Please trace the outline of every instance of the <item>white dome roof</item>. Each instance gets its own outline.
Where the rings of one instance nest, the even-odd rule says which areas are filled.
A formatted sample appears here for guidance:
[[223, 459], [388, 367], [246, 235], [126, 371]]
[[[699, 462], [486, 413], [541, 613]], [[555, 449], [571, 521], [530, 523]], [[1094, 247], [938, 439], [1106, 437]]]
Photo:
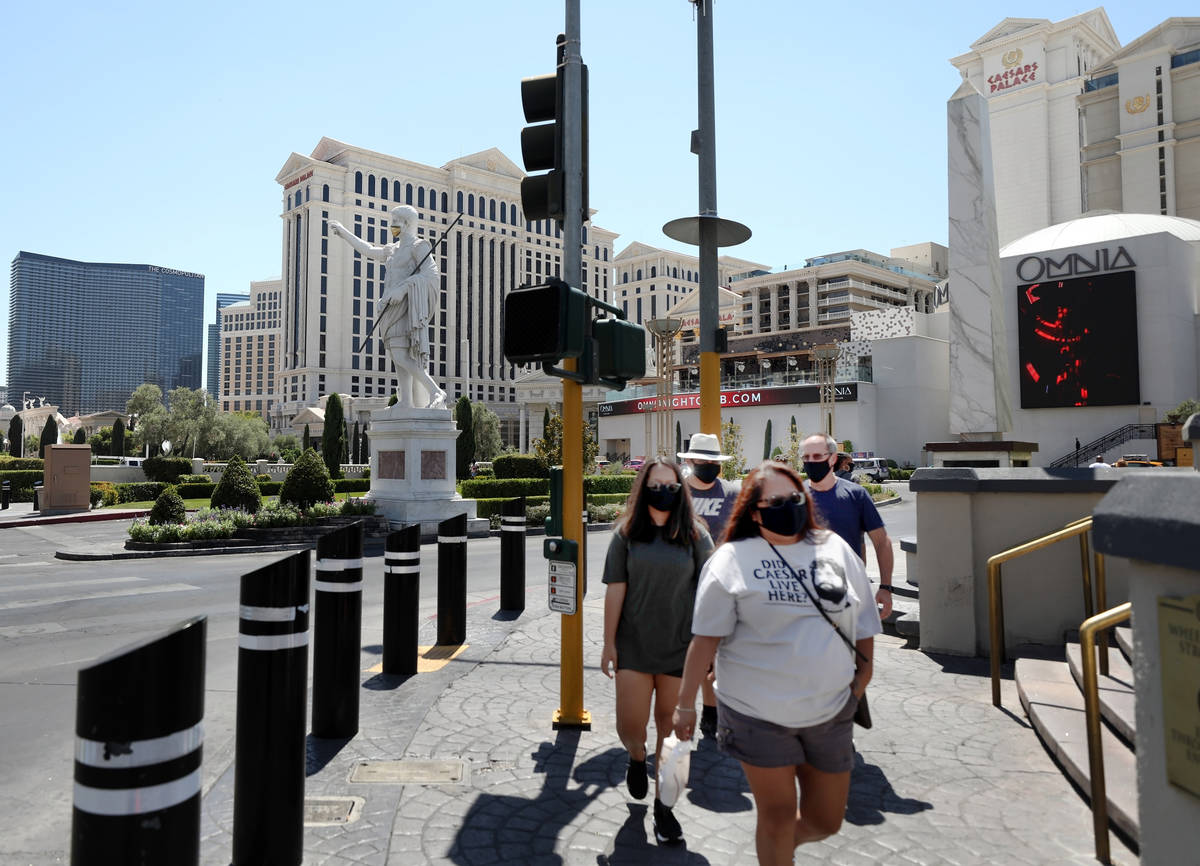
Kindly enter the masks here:
[[1053, 250], [1083, 246], [1139, 236], [1167, 233], [1189, 242], [1200, 242], [1200, 221], [1184, 218], [1151, 214], [1110, 212], [1091, 216], [1086, 216], [1037, 230], [1000, 248], [1000, 257], [1032, 254]]
[[0, 407], [0, 417], [10, 418], [18, 412], [11, 404], [7, 403]]

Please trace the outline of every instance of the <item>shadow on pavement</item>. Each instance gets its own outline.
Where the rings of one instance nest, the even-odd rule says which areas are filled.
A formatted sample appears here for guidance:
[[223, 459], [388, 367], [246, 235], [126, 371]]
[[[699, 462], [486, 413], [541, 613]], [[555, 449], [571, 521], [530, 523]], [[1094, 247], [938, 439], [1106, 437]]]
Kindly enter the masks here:
[[714, 739], [702, 736], [692, 754], [688, 788], [686, 796], [691, 803], [707, 811], [722, 813], [751, 811], [754, 805], [748, 795], [749, 787], [739, 762], [724, 755], [718, 750]]
[[499, 610], [491, 616], [492, 619], [498, 621], [510, 622], [519, 619], [525, 611], [507, 610]]
[[415, 674], [387, 674], [379, 673], [370, 677], [362, 683], [362, 688], [377, 691], [382, 691], [393, 690], [398, 688], [410, 679], [417, 675]]
[[884, 812], [908, 815], [932, 809], [932, 804], [924, 801], [898, 796], [879, 766], [867, 763], [861, 754], [856, 752], [854, 768], [852, 772], [850, 793], [845, 818], [846, 822], [858, 826], [880, 825], [885, 821]]
[[[448, 859], [457, 864], [471, 864], [500, 852], [504, 862], [556, 866], [565, 862], [563, 856], [555, 852], [560, 832], [580, 816], [601, 793], [614, 786], [611, 780], [617, 772], [614, 765], [620, 763], [619, 775], [623, 779], [626, 753], [620, 748], [610, 749], [574, 766], [580, 739], [580, 731], [560, 729], [554, 743], [543, 742], [533, 754], [534, 772], [543, 774], [543, 788], [535, 798], [483, 793], [473, 803], [455, 837]], [[682, 845], [673, 849], [661, 848], [648, 841], [645, 804], [630, 804], [630, 816], [615, 837], [616, 849], [611, 857], [599, 855], [598, 863], [668, 862], [706, 864], [708, 860], [689, 854]]]
[[341, 750], [353, 738], [335, 738], [327, 739], [308, 734], [306, 738], [306, 777], [315, 775], [321, 771]]

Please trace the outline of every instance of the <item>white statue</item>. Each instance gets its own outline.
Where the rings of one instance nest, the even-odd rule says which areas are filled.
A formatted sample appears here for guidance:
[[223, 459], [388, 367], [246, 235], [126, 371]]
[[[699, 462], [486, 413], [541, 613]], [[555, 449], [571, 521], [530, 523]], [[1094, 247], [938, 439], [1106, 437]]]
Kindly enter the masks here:
[[[440, 285], [439, 272], [428, 242], [416, 236], [417, 211], [409, 205], [399, 205], [390, 210], [390, 228], [394, 242], [381, 246], [375, 246], [357, 237], [337, 221], [328, 222], [332, 234], [342, 237], [363, 256], [384, 262], [386, 269], [383, 289], [377, 310], [379, 338], [383, 340], [388, 356], [397, 369], [399, 384], [397, 400], [400, 407], [423, 406], [427, 408], [443, 408], [446, 404], [446, 394], [428, 374], [429, 354], [428, 326], [437, 308]], [[417, 383], [427, 392], [424, 402], [417, 399]]]

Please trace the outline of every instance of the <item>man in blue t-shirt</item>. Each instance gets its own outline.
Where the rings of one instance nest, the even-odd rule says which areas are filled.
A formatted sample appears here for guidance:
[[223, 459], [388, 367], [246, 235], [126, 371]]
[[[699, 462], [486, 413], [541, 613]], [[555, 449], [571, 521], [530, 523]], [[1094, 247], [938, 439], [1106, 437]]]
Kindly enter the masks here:
[[871, 539], [880, 571], [880, 585], [875, 599], [880, 608], [881, 619], [887, 617], [892, 611], [891, 589], [893, 565], [893, 551], [884, 524], [869, 494], [861, 485], [837, 477], [832, 470], [838, 453], [837, 443], [832, 437], [822, 434], [815, 434], [803, 440], [801, 457], [808, 480], [808, 488], [819, 519], [831, 530], [837, 533], [865, 561], [864, 532]]

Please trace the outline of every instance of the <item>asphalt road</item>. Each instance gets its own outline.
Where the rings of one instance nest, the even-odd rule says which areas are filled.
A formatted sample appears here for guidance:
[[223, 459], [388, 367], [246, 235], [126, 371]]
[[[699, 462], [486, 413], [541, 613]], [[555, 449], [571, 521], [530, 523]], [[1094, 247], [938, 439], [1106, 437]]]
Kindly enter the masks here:
[[[159, 633], [191, 616], [207, 615], [204, 775], [205, 792], [232, 760], [234, 751], [239, 578], [285, 554], [272, 553], [84, 562], [55, 560], [54, 550], [111, 545], [124, 539], [129, 521], [112, 521], [0, 529], [0, 744], [0, 863], [37, 865], [69, 862], [77, 670], [103, 656]], [[488, 538], [468, 542], [468, 604], [499, 606], [500, 539]], [[364, 560], [363, 646], [381, 644], [383, 589], [382, 554]], [[546, 563], [541, 554], [542, 537], [527, 538], [527, 605], [531, 610], [546, 605]], [[437, 547], [433, 544], [422, 546], [420, 608], [424, 635], [437, 605]], [[881, 510], [893, 538], [915, 534], [915, 507], [905, 485], [896, 485], [905, 501]], [[590, 596], [601, 593], [600, 576], [609, 533], [588, 533]]]

